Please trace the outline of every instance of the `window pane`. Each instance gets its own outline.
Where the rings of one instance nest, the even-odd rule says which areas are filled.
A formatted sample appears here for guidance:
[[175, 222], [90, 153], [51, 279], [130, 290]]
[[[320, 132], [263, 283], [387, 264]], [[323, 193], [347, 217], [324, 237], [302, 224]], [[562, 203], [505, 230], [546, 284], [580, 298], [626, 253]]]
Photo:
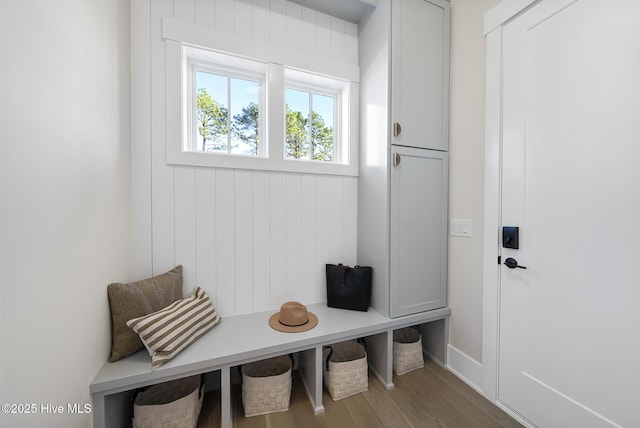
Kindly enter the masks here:
[[195, 151], [221, 151], [226, 152], [228, 144], [228, 126], [227, 93], [228, 93], [226, 76], [200, 71], [196, 71], [196, 115], [197, 137]]
[[285, 157], [291, 159], [300, 159], [309, 158], [309, 143], [308, 132], [310, 94], [307, 92], [286, 88], [286, 129], [285, 152]]
[[320, 161], [331, 162], [334, 160], [334, 97], [316, 94], [312, 94], [312, 104], [313, 108], [310, 137], [311, 137], [311, 159]]
[[259, 88], [258, 82], [234, 78], [230, 78], [231, 82], [230, 101], [232, 122], [231, 131], [231, 153], [256, 155], [258, 154], [259, 134]]

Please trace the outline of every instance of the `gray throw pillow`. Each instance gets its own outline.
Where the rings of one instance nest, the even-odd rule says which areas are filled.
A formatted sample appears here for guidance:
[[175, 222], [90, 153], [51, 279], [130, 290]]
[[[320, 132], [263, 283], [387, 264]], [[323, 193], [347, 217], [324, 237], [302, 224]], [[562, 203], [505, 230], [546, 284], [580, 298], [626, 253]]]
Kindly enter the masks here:
[[180, 264], [169, 272], [139, 281], [125, 284], [119, 283], [108, 284], [107, 291], [109, 300], [111, 316], [111, 353], [108, 361], [113, 362], [130, 355], [143, 348], [144, 346], [137, 333], [126, 324], [128, 320], [146, 315], [164, 308], [174, 302], [183, 298], [183, 286], [182, 267]]

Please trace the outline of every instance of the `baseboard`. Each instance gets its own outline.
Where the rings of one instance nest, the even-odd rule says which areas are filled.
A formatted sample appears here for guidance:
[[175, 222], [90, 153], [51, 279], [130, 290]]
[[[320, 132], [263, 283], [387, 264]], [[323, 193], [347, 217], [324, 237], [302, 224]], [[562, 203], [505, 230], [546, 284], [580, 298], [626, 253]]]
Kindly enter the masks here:
[[448, 368], [445, 362], [441, 361], [442, 360], [433, 354], [424, 350], [423, 351], [423, 355], [434, 362], [443, 369], [448, 370]]
[[451, 345], [448, 345], [447, 365], [447, 369], [476, 391], [481, 393], [482, 375], [482, 365], [478, 362]]
[[385, 380], [372, 365], [369, 365], [369, 369], [370, 371], [379, 382], [388, 390], [395, 388], [393, 382], [387, 383]]
[[519, 414], [513, 410], [507, 405], [498, 400], [495, 403], [497, 407], [498, 407], [519, 423], [523, 425], [524, 427], [529, 428], [537, 428], [532, 423], [525, 419]]

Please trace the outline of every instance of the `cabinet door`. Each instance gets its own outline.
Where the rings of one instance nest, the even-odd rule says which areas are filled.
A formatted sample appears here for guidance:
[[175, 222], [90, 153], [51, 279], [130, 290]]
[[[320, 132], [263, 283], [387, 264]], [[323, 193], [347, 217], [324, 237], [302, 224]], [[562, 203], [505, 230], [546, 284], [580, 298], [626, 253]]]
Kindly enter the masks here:
[[450, 15], [449, 2], [442, 0], [393, 0], [392, 7], [391, 91], [392, 107], [392, 144], [412, 147], [448, 150], [449, 71], [449, 25]]
[[391, 168], [390, 251], [390, 316], [394, 317], [406, 315], [442, 307], [447, 305], [446, 273], [447, 265], [447, 199], [448, 177], [448, 157], [446, 152], [400, 147], [393, 146], [391, 153], [393, 164]]

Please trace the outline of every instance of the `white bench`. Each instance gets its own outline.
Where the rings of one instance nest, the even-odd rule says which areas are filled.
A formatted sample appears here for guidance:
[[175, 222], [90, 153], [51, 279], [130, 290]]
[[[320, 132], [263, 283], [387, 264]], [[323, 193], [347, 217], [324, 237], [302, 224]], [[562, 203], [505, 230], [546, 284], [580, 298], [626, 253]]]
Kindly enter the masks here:
[[373, 372], [387, 388], [393, 388], [392, 358], [393, 330], [418, 324], [423, 332], [423, 349], [442, 363], [446, 363], [446, 351], [448, 340], [448, 321], [451, 311], [448, 307], [398, 318], [385, 317], [371, 308], [366, 312], [334, 309], [322, 304], [307, 305], [308, 310], [316, 314], [319, 319], [318, 325], [309, 331], [298, 333], [285, 333], [274, 330], [268, 324], [268, 319], [276, 310], [225, 317], [222, 322], [171, 360], [155, 371], [151, 371], [151, 359], [145, 350], [113, 363], [106, 363], [96, 376], [90, 386], [93, 404], [93, 428], [111, 428], [130, 425], [130, 400], [134, 390], [140, 387], [207, 372], [220, 371], [221, 407], [221, 428], [231, 427], [231, 368], [246, 363], [284, 354], [299, 352], [299, 371], [316, 415], [324, 411], [322, 400], [322, 346], [355, 338], [366, 337], [368, 362]]

